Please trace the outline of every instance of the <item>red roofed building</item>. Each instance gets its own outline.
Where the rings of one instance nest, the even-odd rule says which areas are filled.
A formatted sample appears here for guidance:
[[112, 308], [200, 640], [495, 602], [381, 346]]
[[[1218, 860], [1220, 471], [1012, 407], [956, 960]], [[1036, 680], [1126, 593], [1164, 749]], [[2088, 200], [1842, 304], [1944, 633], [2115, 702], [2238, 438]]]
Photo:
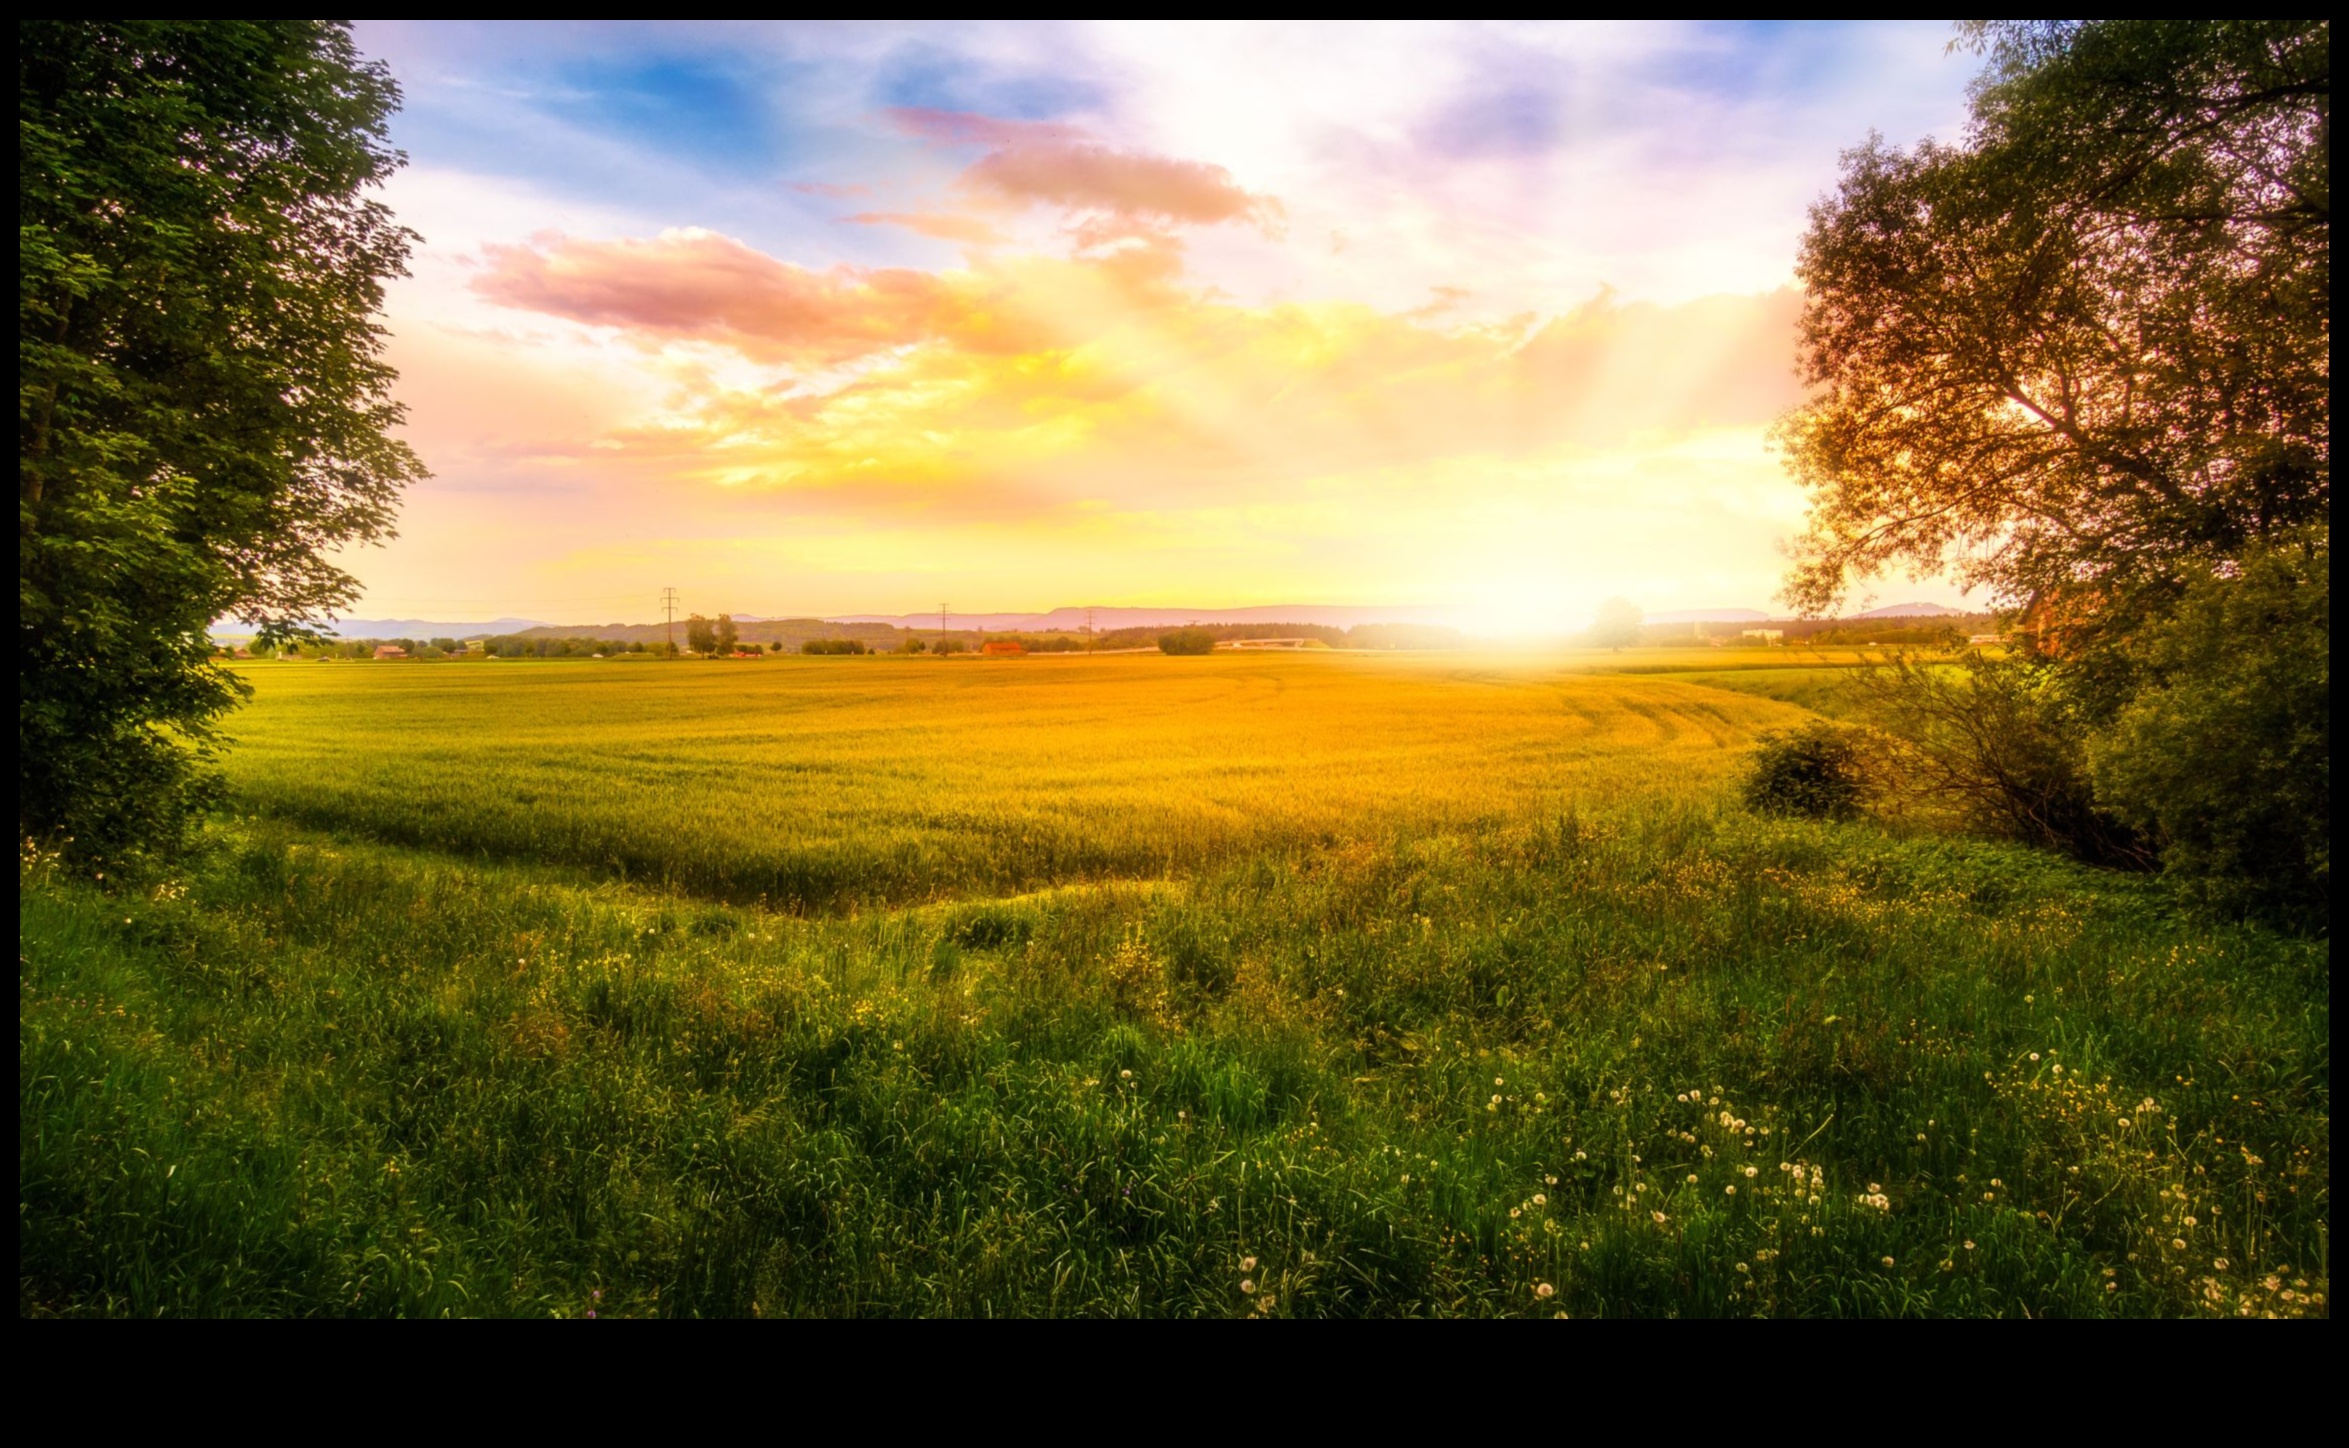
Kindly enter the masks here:
[[1019, 642], [1010, 640], [987, 641], [983, 646], [982, 653], [984, 657], [1015, 657], [1024, 656], [1025, 649]]

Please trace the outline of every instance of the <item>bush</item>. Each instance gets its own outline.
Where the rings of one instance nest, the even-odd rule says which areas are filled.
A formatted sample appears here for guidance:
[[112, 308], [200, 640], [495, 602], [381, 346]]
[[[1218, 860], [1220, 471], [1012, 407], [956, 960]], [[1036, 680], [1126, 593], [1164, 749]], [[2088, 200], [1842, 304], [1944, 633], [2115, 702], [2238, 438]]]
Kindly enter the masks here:
[[805, 655], [863, 655], [869, 652], [867, 645], [860, 639], [811, 639], [802, 643], [801, 652]]
[[1955, 660], [1925, 661], [1901, 658], [1853, 675], [1870, 722], [1884, 734], [1888, 747], [1882, 761], [1883, 799], [1896, 811], [1932, 816], [1969, 831], [2052, 849], [2093, 864], [2146, 868], [2154, 856], [2141, 832], [2098, 804], [2087, 770], [2087, 731], [2061, 677], [2043, 663], [1989, 659], [1975, 652]]
[[1178, 656], [1198, 656], [1210, 654], [1214, 649], [1215, 635], [1205, 628], [1184, 628], [1159, 637], [1158, 645], [1163, 654]]
[[1743, 787], [1746, 807], [1763, 814], [1837, 820], [1853, 818], [1860, 812], [1868, 792], [1863, 750], [1857, 732], [1820, 721], [1792, 730], [1765, 734], [1753, 754], [1751, 769]]
[[2100, 801], [2160, 842], [2163, 867], [2214, 906], [2303, 928], [2325, 930], [2329, 916], [2329, 537], [2321, 535], [2248, 555], [2232, 577], [2209, 574], [2191, 584], [2169, 617], [2134, 640], [2129, 650], [2146, 683], [2090, 744], [2089, 763]]

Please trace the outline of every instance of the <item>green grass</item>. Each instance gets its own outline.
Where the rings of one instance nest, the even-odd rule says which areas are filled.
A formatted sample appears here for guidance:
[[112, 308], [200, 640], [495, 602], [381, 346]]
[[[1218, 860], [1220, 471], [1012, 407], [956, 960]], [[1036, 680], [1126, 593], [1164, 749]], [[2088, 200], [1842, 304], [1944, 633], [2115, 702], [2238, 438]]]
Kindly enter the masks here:
[[[1586, 677], [1528, 665], [1225, 658], [943, 667], [855, 660], [727, 667], [378, 670], [258, 671], [238, 810], [183, 879], [114, 890], [28, 860], [20, 903], [20, 1313], [46, 1314], [921, 1315], [2324, 1315], [2329, 1292], [2329, 947], [2181, 915], [2155, 882], [2088, 872], [2013, 848], [1748, 818], [1724, 806], [1742, 742], [1793, 713], [1780, 704], [1663, 679]], [[793, 893], [774, 888], [818, 842], [842, 864], [891, 857], [856, 836], [857, 820], [911, 843], [896, 876]], [[476, 792], [407, 811], [399, 779], [458, 751]], [[573, 781], [538, 825], [501, 793], [539, 772]], [[772, 842], [690, 777], [696, 759], [758, 818], [812, 824]], [[635, 828], [652, 869], [577, 844]], [[970, 849], [937, 823], [937, 790], [963, 794]], [[838, 798], [803, 791], [792, 758], [829, 761]], [[991, 769], [932, 751], [950, 725]]]

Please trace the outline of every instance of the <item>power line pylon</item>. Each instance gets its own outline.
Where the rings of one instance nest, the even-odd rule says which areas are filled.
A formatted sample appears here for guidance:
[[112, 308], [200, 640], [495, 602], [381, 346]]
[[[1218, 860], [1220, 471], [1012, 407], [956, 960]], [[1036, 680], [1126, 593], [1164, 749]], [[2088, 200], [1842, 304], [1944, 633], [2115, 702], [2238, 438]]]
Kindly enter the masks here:
[[1095, 623], [1095, 608], [1089, 605], [1086, 609], [1086, 632], [1088, 641], [1087, 648], [1089, 653], [1095, 648], [1097, 643]]
[[946, 640], [947, 635], [949, 608], [947, 603], [942, 602], [939, 607], [940, 648], [939, 652], [943, 655], [944, 650], [943, 646]]
[[661, 604], [665, 615], [668, 650], [671, 655], [675, 655], [674, 636], [674, 613], [678, 600], [677, 590], [672, 586], [663, 589]]

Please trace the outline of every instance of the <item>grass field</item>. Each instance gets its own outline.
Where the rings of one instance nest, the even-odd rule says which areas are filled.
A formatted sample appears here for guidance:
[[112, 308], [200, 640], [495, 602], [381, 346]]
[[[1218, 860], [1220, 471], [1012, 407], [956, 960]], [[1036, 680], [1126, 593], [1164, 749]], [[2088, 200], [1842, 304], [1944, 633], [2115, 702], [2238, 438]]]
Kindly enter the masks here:
[[28, 857], [20, 901], [20, 1310], [22, 1314], [2323, 1315], [2329, 1312], [2329, 946], [2186, 916], [2154, 881], [2091, 872], [2002, 846], [1747, 818], [1730, 804], [1740, 753], [1758, 732], [1797, 720], [1844, 659], [1748, 659], [1699, 650], [1556, 659], [1328, 655], [1020, 660], [791, 659], [739, 665], [260, 666], [229, 757], [237, 802], [183, 878], [110, 888]]

